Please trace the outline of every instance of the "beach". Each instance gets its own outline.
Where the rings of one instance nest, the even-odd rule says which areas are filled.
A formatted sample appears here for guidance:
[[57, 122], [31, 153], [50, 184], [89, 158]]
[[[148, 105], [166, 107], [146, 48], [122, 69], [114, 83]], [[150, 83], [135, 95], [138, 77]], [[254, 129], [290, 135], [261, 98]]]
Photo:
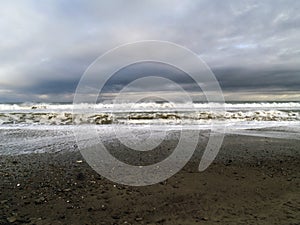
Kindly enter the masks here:
[[49, 1], [1, 1], [0, 11], [0, 225], [217, 225], [300, 225], [300, 1], [212, 1], [208, 0], [162, 1]]
[[[198, 167], [205, 141], [201, 142], [198, 146], [193, 157], [181, 171], [165, 181], [154, 185], [139, 187], [134, 187], [122, 185], [112, 182], [96, 173], [87, 163], [76, 148], [65, 151], [49, 153], [36, 153], [17, 155], [1, 155], [0, 173], [0, 224], [183, 224], [298, 224], [300, 220], [300, 144], [299, 140], [284, 139], [228, 134], [225, 138], [221, 149], [216, 159], [206, 171], [199, 172]], [[170, 139], [158, 147], [163, 151], [174, 145], [174, 140]]]

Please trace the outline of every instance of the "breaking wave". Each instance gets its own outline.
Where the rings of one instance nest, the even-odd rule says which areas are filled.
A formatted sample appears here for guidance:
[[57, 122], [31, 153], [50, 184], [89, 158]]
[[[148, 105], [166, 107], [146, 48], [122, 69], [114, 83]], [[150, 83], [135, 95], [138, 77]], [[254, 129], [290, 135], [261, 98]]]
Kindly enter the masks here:
[[197, 122], [214, 120], [227, 121], [300, 121], [300, 103], [296, 102], [280, 103], [225, 103], [225, 111], [219, 110], [223, 106], [217, 103], [200, 103], [188, 104], [180, 103], [175, 105], [172, 103], [143, 102], [134, 104], [129, 103], [115, 104], [106, 104], [102, 103], [96, 104], [48, 104], [44, 103], [36, 104], [29, 103], [15, 104], [0, 104], [0, 124], [34, 124], [57, 125], [86, 124], [110, 124], [139, 123], [143, 124], [152, 123], [171, 123], [180, 124]]
[[201, 112], [185, 113], [166, 113], [154, 112], [150, 113], [146, 112], [120, 113], [109, 113], [83, 114], [61, 113], [3, 113], [0, 114], [0, 124], [33, 124], [56, 125], [86, 124], [102, 124], [135, 123], [178, 123], [184, 124], [186, 122], [190, 123], [194, 121], [199, 122], [203, 121], [216, 120], [225, 121], [223, 120], [250, 121], [300, 121], [300, 117], [299, 112], [268, 111], [234, 112], [227, 112], [223, 113], [213, 112], [205, 112]]
[[[136, 110], [147, 111], [156, 110], [181, 109], [188, 109], [191, 104], [179, 103], [175, 104], [167, 102], [162, 103], [150, 102], [143, 102], [134, 104], [130, 103], [114, 104], [105, 103], [91, 104], [84, 103], [75, 105], [71, 104], [40, 103], [38, 104], [33, 103], [11, 104], [0, 104], [0, 112], [25, 112], [44, 111], [67, 112], [71, 112], [74, 108], [79, 109], [88, 109], [100, 111], [114, 110], [118, 111]], [[274, 109], [279, 110], [291, 110], [300, 111], [300, 102], [277, 102], [257, 103], [225, 103], [224, 106], [228, 111], [235, 111], [254, 110], [258, 109], [263, 110], [270, 110]], [[193, 103], [193, 109], [206, 109], [222, 107], [222, 105], [215, 103]]]

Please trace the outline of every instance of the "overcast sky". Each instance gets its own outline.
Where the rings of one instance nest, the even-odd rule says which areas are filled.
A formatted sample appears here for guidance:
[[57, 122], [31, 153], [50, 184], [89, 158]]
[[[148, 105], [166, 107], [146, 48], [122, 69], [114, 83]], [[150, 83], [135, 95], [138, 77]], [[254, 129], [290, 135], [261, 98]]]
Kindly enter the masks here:
[[[72, 101], [74, 91], [81, 76], [89, 65], [100, 55], [121, 44], [147, 39], [154, 39], [174, 42], [190, 49], [200, 56], [209, 66], [215, 74], [224, 92], [226, 100], [261, 100], [265, 101], [286, 100], [300, 100], [300, 1], [295, 0], [269, 1], [217, 1], [209, 0], [199, 1], [195, 0], [187, 1], [183, 0], [113, 1], [81, 1], [75, 0], [71, 1], [63, 0], [28, 1], [24, 0], [16, 1], [1, 1], [0, 14], [0, 102], [41, 101]], [[110, 89], [115, 91], [113, 84]]]

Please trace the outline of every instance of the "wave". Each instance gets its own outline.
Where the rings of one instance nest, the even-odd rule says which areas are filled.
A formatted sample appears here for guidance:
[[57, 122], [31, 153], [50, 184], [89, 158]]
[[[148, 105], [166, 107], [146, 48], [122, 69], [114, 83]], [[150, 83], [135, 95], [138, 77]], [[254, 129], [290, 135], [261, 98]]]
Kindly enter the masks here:
[[34, 124], [57, 125], [86, 124], [104, 124], [139, 123], [165, 123], [163, 122], [172, 123], [182, 123], [194, 121], [199, 122], [203, 121], [218, 120], [222, 121], [226, 120], [235, 121], [300, 121], [300, 116], [299, 112], [289, 112], [269, 110], [268, 111], [260, 110], [258, 111], [250, 111], [244, 112], [240, 111], [236, 112], [217, 112], [212, 111], [180, 112], [165, 113], [161, 112], [141, 112], [119, 113], [91, 113], [77, 114], [66, 112], [60, 113], [56, 112], [38, 113], [19, 113], [21, 112], [13, 113], [0, 113], [0, 124]]
[[180, 109], [178, 110], [191, 109], [196, 110], [215, 109], [224, 107], [228, 111], [235, 111], [237, 110], [242, 111], [255, 109], [266, 110], [276, 109], [279, 110], [289, 110], [300, 111], [300, 102], [284, 102], [262, 103], [255, 102], [253, 103], [227, 103], [223, 104], [215, 103], [195, 103], [191, 104], [185, 103], [172, 103], [166, 102], [162, 103], [152, 102], [141, 102], [137, 103], [104, 103], [90, 104], [86, 103], [78, 104], [66, 104], [44, 103], [38, 103], [40, 104], [33, 103], [11, 104], [0, 104], [0, 112], [41, 112], [45, 111], [60, 112], [71, 112], [75, 109], [76, 110], [87, 110], [108, 111], [106, 110], [115, 111], [124, 111], [137, 110], [146, 111], [157, 110]]
[[34, 124], [57, 125], [84, 124], [110, 124], [133, 123], [187, 123], [214, 120], [255, 121], [300, 121], [300, 102], [248, 103], [225, 103], [224, 105], [217, 103], [196, 103], [190, 104], [186, 103], [154, 102], [141, 102], [139, 103], [106, 103], [90, 104], [86, 103], [78, 104], [72, 104], [44, 103], [0, 104], [0, 124]]

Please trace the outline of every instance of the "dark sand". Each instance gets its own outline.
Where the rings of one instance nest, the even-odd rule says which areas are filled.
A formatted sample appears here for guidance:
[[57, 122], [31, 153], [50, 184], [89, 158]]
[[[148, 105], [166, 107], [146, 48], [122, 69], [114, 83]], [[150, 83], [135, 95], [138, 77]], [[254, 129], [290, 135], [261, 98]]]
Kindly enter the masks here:
[[[285, 140], [231, 135], [226, 137], [222, 148], [216, 161], [205, 171], [200, 173], [197, 169], [200, 154], [195, 156], [191, 162], [187, 164], [183, 170], [166, 181], [155, 185], [143, 187], [129, 187], [113, 183], [94, 172], [85, 162], [79, 163], [82, 158], [79, 152], [43, 154], [35, 154], [16, 156], [1, 156], [0, 180], [0, 224], [122, 224], [268, 224], [300, 224], [300, 141], [294, 140]], [[162, 150], [168, 146], [163, 145]]]

